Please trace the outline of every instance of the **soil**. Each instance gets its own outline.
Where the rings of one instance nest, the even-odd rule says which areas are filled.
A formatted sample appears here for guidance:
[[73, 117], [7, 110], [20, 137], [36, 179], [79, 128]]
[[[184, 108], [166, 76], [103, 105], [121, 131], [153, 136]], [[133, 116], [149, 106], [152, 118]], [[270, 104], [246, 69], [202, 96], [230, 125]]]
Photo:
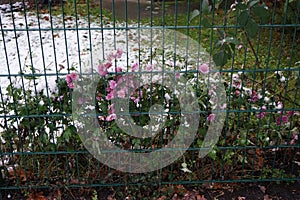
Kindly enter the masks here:
[[[201, 200], [245, 200], [300, 200], [300, 182], [294, 183], [285, 183], [277, 184], [273, 182], [271, 183], [248, 183], [214, 184], [209, 186], [202, 185], [196, 188], [195, 187], [183, 186], [187, 192], [183, 194], [177, 194], [175, 193], [168, 197], [163, 194], [154, 198], [158, 200], [164, 199], [181, 200], [196, 200], [200, 197]], [[59, 193], [62, 200], [91, 200], [94, 194], [93, 189], [97, 189], [98, 200], [133, 199], [138, 199], [141, 197], [131, 198], [135, 196], [127, 194], [130, 190], [121, 192], [125, 195], [121, 198], [115, 198], [115, 194], [116, 188], [101, 187], [101, 188], [92, 188], [85, 189], [81, 188], [75, 189], [68, 189], [67, 191]], [[7, 200], [15, 199], [22, 200], [31, 199], [36, 200], [44, 199], [55, 199], [57, 196], [57, 191], [38, 191], [33, 195], [29, 192], [29, 197], [24, 197], [21, 191], [15, 190], [17, 191], [1, 191], [0, 199]], [[153, 197], [146, 196], [147, 199], [153, 199]], [[119, 189], [119, 191], [124, 190], [124, 187]], [[153, 191], [152, 194], [157, 193], [157, 191]]]

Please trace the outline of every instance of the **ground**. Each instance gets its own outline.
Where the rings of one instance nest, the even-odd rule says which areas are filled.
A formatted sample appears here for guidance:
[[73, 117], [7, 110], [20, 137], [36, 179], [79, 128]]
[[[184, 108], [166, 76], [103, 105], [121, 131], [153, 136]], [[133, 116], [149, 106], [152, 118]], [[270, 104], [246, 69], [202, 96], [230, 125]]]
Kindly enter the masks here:
[[[175, 200], [300, 200], [300, 183], [282, 183], [278, 184], [273, 182], [271, 183], [231, 183], [227, 184], [225, 183], [221, 184], [205, 185], [194, 187], [186, 185], [184, 186], [179, 185], [175, 186], [162, 186], [156, 190], [160, 190], [160, 194], [155, 196], [143, 196], [147, 199], [164, 200], [170, 199]], [[78, 189], [69, 189], [65, 192], [51, 191], [46, 191], [28, 192], [29, 196], [25, 197], [20, 191], [2, 191], [2, 199], [7, 200], [14, 199], [23, 200], [36, 200], [53, 199], [59, 195], [63, 200], [72, 200], [76, 199], [81, 200], [90, 200], [95, 194], [91, 188], [86, 189], [80, 188]], [[128, 199], [138, 199], [140, 198], [125, 192], [124, 188], [113, 188], [101, 187], [99, 188], [95, 188], [97, 191], [97, 199], [100, 200]], [[164, 188], [171, 188], [170, 187], [174, 189], [174, 193], [166, 195]], [[123, 198], [116, 198], [115, 196], [118, 189], [124, 194]], [[177, 192], [179, 187], [182, 192], [181, 193]], [[153, 194], [158, 192], [152, 190]]]

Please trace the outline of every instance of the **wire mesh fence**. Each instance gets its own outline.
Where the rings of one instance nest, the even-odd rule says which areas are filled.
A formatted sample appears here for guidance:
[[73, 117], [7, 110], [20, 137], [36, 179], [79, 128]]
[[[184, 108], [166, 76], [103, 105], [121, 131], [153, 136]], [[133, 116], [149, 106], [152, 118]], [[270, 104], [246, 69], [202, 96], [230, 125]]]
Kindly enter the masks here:
[[142, 187], [145, 195], [152, 191], [146, 188], [170, 184], [195, 184], [225, 182], [299, 181], [300, 163], [299, 143], [300, 103], [299, 94], [300, 54], [299, 19], [300, 1], [199, 1], [195, 0], [173, 1], [105, 1], [24, 1], [16, 3], [10, 0], [0, 4], [1, 36], [0, 41], [0, 99], [1, 142], [0, 157], [0, 191], [38, 189], [50, 189], [92, 187], [133, 186]]

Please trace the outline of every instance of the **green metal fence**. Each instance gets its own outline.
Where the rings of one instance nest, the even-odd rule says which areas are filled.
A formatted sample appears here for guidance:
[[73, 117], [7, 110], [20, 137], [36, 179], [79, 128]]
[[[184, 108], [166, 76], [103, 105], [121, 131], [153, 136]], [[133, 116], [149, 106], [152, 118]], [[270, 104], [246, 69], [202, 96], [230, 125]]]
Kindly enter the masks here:
[[[0, 93], [1, 146], [0, 153], [0, 191], [4, 194], [11, 190], [48, 189], [59, 189], [89, 187], [134, 186], [149, 188], [169, 184], [196, 184], [222, 182], [299, 181], [300, 169], [299, 135], [300, 113], [299, 82], [300, 68], [300, 49], [299, 1], [199, 1], [195, 0], [173, 1], [70, 1], [38, 2], [34, 1], [15, 3], [9, 0], [0, 5], [0, 22], [1, 26], [0, 51], [1, 68], [0, 73], [1, 88]], [[87, 123], [90, 117], [76, 118], [89, 103], [90, 99], [95, 105], [97, 122], [111, 143], [130, 152], [141, 153], [161, 149], [179, 134], [189, 140], [189, 126], [185, 127], [185, 132], [178, 128], [185, 111], [200, 119], [194, 124], [196, 133], [187, 149], [175, 145], [165, 151], [184, 154], [163, 168], [162, 159], [149, 164], [156, 170], [147, 173], [132, 169], [134, 173], [122, 172], [128, 166], [141, 167], [142, 160], [135, 165], [121, 158], [116, 163], [123, 166], [112, 168], [93, 157], [99, 137], [93, 130], [84, 129], [86, 135], [81, 137], [80, 119]], [[115, 118], [113, 105], [114, 95], [122, 97], [121, 91], [130, 96], [127, 100], [128, 112], [138, 126], [151, 127], [157, 116], [165, 117], [164, 128], [155, 135], [142, 139], [137, 136], [129, 136], [135, 129], [121, 129]], [[199, 107], [196, 116], [191, 102], [185, 102], [165, 82], [169, 81], [168, 72], [177, 78], [171, 85], [183, 83], [180, 78], [185, 78], [183, 89], [192, 91]], [[218, 113], [224, 113], [224, 121], [210, 140], [205, 140], [209, 127], [221, 121]], [[133, 79], [134, 88], [125, 84], [126, 92], [120, 89], [113, 93], [121, 78]], [[92, 96], [86, 89], [74, 92], [79, 85], [94, 88]], [[222, 87], [227, 97], [219, 96], [217, 87]], [[113, 151], [106, 153], [99, 150], [101, 156], [115, 155]], [[206, 156], [201, 156], [205, 148], [209, 149]], [[150, 77], [149, 82], [144, 83], [145, 77]], [[162, 108], [152, 106], [161, 103]], [[153, 81], [157, 75], [158, 82]], [[109, 163], [116, 162], [112, 158]], [[99, 82], [86, 81], [91, 79]]]

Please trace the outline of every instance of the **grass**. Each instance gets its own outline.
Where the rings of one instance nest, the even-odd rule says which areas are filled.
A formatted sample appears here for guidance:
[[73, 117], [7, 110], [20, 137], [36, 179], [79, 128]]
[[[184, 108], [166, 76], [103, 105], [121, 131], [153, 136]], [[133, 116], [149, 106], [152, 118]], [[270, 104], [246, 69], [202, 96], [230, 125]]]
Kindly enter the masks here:
[[103, 21], [104, 20], [112, 20], [112, 13], [105, 9], [101, 7], [102, 6], [98, 3], [94, 3], [93, 1], [75, 0], [68, 0], [61, 4], [54, 4], [53, 6], [49, 7], [49, 5], [43, 5], [41, 9], [43, 13], [44, 12], [48, 13], [51, 7], [51, 13], [56, 16], [60, 15], [69, 16], [78, 16], [82, 17], [86, 19], [90, 19], [90, 21], [101, 20], [101, 16]]
[[[300, 49], [299, 32], [295, 33], [293, 29], [283, 31], [282, 29], [276, 28], [261, 28], [257, 37], [251, 39], [251, 42], [259, 59], [261, 68], [279, 69], [286, 67], [296, 67], [297, 60], [300, 56], [299, 49]], [[233, 61], [229, 61], [224, 68], [230, 70], [232, 66], [235, 69], [254, 69], [255, 65], [255, 59], [254, 54], [250, 50], [249, 44], [247, 44], [244, 33], [237, 28], [227, 28], [230, 26], [236, 26], [236, 22], [235, 19], [231, 18], [224, 27], [228, 31], [235, 32], [237, 31], [236, 37], [239, 38], [244, 47], [248, 46], [246, 53], [242, 50], [235, 50]], [[218, 37], [215, 30], [211, 28], [187, 28], [183, 29], [176, 29], [179, 31], [190, 36], [193, 39], [199, 41], [202, 47], [204, 47], [210, 52], [215, 52], [214, 44]], [[180, 26], [186, 26], [189, 24], [188, 19], [189, 15], [185, 14], [186, 15], [173, 16], [169, 15], [162, 17], [153, 18], [152, 24], [155, 26], [161, 26], [163, 21], [165, 26], [173, 26], [174, 28]], [[223, 18], [224, 16], [222, 12], [219, 12], [214, 14], [214, 23], [221, 26], [224, 22]], [[194, 19], [189, 26], [200, 26], [200, 19]], [[149, 24], [149, 19], [143, 19], [141, 23]], [[212, 21], [212, 15], [207, 17]]]

